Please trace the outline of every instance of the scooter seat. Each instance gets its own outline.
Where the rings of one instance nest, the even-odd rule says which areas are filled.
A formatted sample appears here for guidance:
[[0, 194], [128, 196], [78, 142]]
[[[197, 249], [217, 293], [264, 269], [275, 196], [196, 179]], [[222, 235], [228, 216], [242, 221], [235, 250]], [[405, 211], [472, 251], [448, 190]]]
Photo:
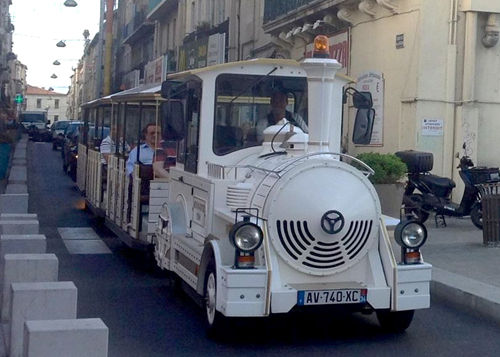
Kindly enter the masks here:
[[455, 182], [451, 179], [444, 177], [437, 176], [437, 175], [430, 174], [428, 175], [422, 175], [421, 177], [421, 181], [425, 183], [426, 185], [440, 189], [452, 189], [456, 186]]

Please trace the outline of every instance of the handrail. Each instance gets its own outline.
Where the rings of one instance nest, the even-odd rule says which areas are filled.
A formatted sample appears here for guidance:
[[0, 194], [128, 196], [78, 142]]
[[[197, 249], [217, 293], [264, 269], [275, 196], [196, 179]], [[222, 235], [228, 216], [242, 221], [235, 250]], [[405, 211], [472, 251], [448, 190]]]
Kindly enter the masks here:
[[[249, 169], [253, 171], [261, 171], [268, 174], [274, 174], [278, 176], [290, 166], [302, 160], [315, 156], [325, 155], [338, 156], [342, 158], [348, 159], [365, 168], [366, 170], [357, 169], [363, 173], [367, 177], [375, 173], [372, 168], [362, 161], [352, 156], [345, 154], [341, 153], [329, 152], [318, 152], [303, 156], [294, 160], [290, 162], [284, 167], [279, 170], [272, 170], [259, 167], [252, 165], [223, 165], [212, 163], [207, 161], [206, 163], [209, 167], [208, 172], [210, 176], [221, 179], [225, 179], [226, 169], [235, 169], [235, 180], [236, 178], [237, 168], [244, 169]], [[345, 162], [350, 165], [356, 167], [349, 162]]]

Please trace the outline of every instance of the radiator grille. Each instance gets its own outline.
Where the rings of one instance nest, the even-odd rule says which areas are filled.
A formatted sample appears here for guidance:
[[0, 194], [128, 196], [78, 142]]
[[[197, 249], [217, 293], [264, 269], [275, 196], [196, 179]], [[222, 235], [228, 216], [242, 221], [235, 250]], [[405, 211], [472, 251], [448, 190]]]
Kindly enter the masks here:
[[373, 220], [368, 220], [354, 221], [350, 222], [347, 233], [339, 240], [331, 242], [325, 242], [313, 236], [309, 231], [307, 221], [299, 221], [277, 220], [276, 225], [278, 238], [286, 254], [292, 261], [294, 265], [298, 264], [302, 266], [319, 270], [329, 270], [341, 267], [348, 264], [358, 256], [365, 246], [371, 234], [373, 225]]

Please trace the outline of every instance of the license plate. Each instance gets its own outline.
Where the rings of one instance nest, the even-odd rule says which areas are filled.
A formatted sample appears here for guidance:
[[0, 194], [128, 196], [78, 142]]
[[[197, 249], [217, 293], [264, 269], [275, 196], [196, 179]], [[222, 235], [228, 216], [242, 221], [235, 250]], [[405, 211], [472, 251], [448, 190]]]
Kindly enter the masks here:
[[317, 305], [340, 304], [351, 304], [366, 303], [367, 291], [366, 289], [338, 289], [334, 290], [306, 291], [298, 291], [298, 305]]

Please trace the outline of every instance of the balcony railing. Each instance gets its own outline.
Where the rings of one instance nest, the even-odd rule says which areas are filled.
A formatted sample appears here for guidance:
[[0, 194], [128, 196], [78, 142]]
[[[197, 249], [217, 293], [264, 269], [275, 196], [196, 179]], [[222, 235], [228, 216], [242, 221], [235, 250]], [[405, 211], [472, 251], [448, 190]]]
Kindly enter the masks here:
[[298, 8], [318, 0], [289, 0], [285, 1], [281, 0], [265, 0], [264, 17], [264, 24], [272, 21], [277, 19], [282, 16], [290, 12], [297, 10]]

